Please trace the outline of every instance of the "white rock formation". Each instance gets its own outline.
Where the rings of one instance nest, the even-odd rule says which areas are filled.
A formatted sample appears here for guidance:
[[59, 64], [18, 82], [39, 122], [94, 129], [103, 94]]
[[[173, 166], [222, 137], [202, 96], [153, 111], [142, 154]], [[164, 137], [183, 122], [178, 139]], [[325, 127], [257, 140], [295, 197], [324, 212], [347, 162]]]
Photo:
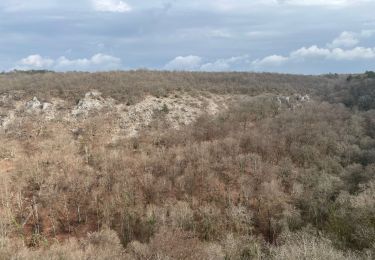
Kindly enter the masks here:
[[106, 107], [111, 108], [113, 107], [115, 103], [113, 99], [110, 98], [106, 99], [103, 98], [100, 92], [94, 90], [89, 92], [85, 94], [85, 97], [78, 102], [77, 106], [74, 107], [72, 111], [72, 115], [75, 116], [79, 116], [81, 115], [86, 116], [92, 111], [97, 111], [101, 110]]
[[1, 116], [0, 119], [0, 127], [5, 128], [9, 126], [14, 120], [16, 116], [15, 115], [15, 111], [9, 111], [9, 113], [5, 116]]
[[[134, 136], [143, 128], [149, 125], [154, 119], [155, 112], [158, 111], [164, 113], [166, 121], [170, 126], [176, 129], [184, 125], [188, 125], [195, 121], [198, 117], [204, 113], [211, 115], [215, 115], [220, 111], [227, 109], [225, 97], [213, 95], [210, 97], [201, 97], [199, 98], [188, 95], [180, 94], [178, 98], [171, 96], [159, 98], [148, 96], [142, 101], [132, 106], [127, 107], [123, 105], [117, 107], [120, 118], [120, 127], [121, 131], [125, 131], [125, 135], [129, 137]], [[163, 111], [165, 107], [168, 111]]]
[[0, 127], [4, 128], [8, 126], [19, 117], [23, 117], [32, 114], [46, 121], [57, 119], [67, 123], [74, 127], [78, 127], [81, 122], [87, 119], [91, 112], [100, 111], [104, 114], [111, 113], [116, 121], [111, 132], [117, 137], [127, 137], [136, 136], [143, 129], [147, 127], [155, 120], [163, 120], [169, 127], [176, 128], [193, 123], [197, 118], [203, 114], [214, 115], [228, 108], [227, 104], [234, 95], [214, 95], [214, 94], [194, 96], [182, 93], [159, 98], [152, 96], [147, 96], [140, 102], [133, 105], [120, 104], [111, 98], [104, 98], [100, 92], [94, 90], [89, 92], [73, 107], [69, 107], [64, 100], [53, 98], [47, 102], [42, 102], [36, 97], [28, 101], [11, 99], [11, 101], [7, 100], [6, 106], [2, 107], [2, 116], [0, 116]]
[[37, 97], [33, 97], [33, 99], [27, 102], [25, 106], [26, 110], [31, 111], [40, 110], [42, 108], [42, 104], [38, 99]]
[[309, 102], [311, 99], [309, 95], [294, 94], [293, 96], [281, 96], [283, 95], [276, 96], [274, 100], [277, 102], [279, 109], [280, 110], [283, 106], [284, 108], [286, 107], [292, 110], [302, 106], [302, 103]]

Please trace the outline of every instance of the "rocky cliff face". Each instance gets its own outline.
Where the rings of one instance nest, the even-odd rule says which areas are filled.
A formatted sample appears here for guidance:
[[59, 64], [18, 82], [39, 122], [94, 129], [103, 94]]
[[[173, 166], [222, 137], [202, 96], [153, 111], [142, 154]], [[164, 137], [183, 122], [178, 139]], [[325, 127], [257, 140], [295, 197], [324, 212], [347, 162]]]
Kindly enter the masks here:
[[92, 90], [79, 100], [75, 106], [71, 107], [63, 100], [55, 98], [48, 101], [41, 101], [37, 96], [29, 100], [17, 100], [10, 95], [3, 94], [0, 98], [1, 106], [0, 123], [0, 128], [5, 129], [11, 126], [12, 122], [24, 117], [33, 116], [42, 121], [61, 120], [70, 124], [78, 124], [95, 115], [100, 114], [106, 115], [111, 114], [116, 118], [118, 129], [115, 129], [117, 133], [128, 137], [136, 135], [138, 131], [146, 127], [154, 121], [158, 115], [162, 115], [168, 124], [174, 128], [194, 122], [196, 118], [205, 113], [213, 115], [227, 108], [227, 103], [231, 100], [231, 96], [224, 96], [214, 95], [194, 97], [190, 95], [178, 93], [163, 97], [146, 96], [141, 102], [131, 105], [121, 103], [112, 98], [106, 98], [98, 91]]
[[[226, 110], [231, 103], [239, 102], [245, 99], [257, 99], [257, 97], [252, 97], [240, 95], [219, 95], [213, 94], [191, 95], [184, 93], [174, 93], [164, 97], [145, 96], [143, 100], [138, 103], [132, 105], [121, 103], [110, 97], [104, 97], [99, 91], [93, 90], [88, 92], [79, 100], [75, 106], [71, 106], [63, 100], [56, 98], [46, 101], [41, 101], [37, 96], [29, 100], [20, 100], [9, 94], [4, 94], [0, 96], [0, 129], [4, 130], [12, 126], [13, 123], [25, 117], [33, 116], [42, 122], [47, 122], [53, 120], [59, 120], [71, 125], [73, 128], [91, 117], [99, 114], [104, 115], [112, 115], [116, 122], [116, 127], [112, 130], [115, 135], [125, 137], [132, 137], [137, 135], [139, 131], [146, 128], [153, 122], [162, 118], [165, 123], [170, 127], [177, 129], [182, 126], [188, 125], [192, 123], [199, 117], [204, 114], [213, 116], [221, 112]], [[296, 94], [291, 96], [278, 96], [272, 95], [268, 97], [277, 106], [281, 109], [287, 108], [293, 110], [310, 101], [310, 97], [307, 95]]]

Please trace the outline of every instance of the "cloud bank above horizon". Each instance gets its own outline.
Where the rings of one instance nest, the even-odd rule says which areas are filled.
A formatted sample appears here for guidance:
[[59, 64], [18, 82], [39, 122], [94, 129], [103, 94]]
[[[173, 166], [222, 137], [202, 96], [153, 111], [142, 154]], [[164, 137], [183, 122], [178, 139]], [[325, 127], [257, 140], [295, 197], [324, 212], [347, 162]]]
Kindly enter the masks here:
[[229, 0], [164, 0], [147, 1], [143, 0], [68, 0], [63, 2], [55, 0], [3, 0], [0, 4], [0, 19], [3, 21], [0, 26], [0, 71], [39, 69], [45, 69], [59, 71], [102, 71], [146, 68], [160, 70], [215, 71], [255, 71], [311, 74], [330, 73], [352, 73], [375, 69], [375, 18], [372, 11], [375, 7], [375, 0], [239, 0], [235, 1]]

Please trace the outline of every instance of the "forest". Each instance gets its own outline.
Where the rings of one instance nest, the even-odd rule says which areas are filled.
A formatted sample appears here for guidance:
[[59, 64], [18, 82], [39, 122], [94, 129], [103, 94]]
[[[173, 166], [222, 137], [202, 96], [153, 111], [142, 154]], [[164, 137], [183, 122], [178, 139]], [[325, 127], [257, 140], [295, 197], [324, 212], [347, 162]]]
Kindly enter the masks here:
[[[245, 259], [375, 259], [375, 72], [349, 75], [332, 74], [313, 76], [261, 73], [239, 73], [170, 72], [139, 70], [126, 72], [83, 73], [79, 72], [57, 73], [49, 71], [13, 72], [0, 74], [0, 259]], [[127, 125], [134, 127], [134, 134], [127, 134]], [[80, 111], [72, 115], [72, 107]]]

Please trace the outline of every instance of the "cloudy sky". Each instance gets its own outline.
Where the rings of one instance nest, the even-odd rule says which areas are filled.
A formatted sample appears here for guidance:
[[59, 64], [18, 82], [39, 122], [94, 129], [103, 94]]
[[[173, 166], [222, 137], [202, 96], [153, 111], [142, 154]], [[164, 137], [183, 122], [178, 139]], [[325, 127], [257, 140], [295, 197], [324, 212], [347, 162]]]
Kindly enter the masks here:
[[375, 70], [375, 0], [151, 0], [0, 0], [0, 72], [15, 69], [47, 69], [59, 71], [79, 70], [83, 71], [122, 70], [143, 68], [169, 70], [214, 71], [269, 71], [273, 72], [315, 74], [333, 72], [343, 73]]

